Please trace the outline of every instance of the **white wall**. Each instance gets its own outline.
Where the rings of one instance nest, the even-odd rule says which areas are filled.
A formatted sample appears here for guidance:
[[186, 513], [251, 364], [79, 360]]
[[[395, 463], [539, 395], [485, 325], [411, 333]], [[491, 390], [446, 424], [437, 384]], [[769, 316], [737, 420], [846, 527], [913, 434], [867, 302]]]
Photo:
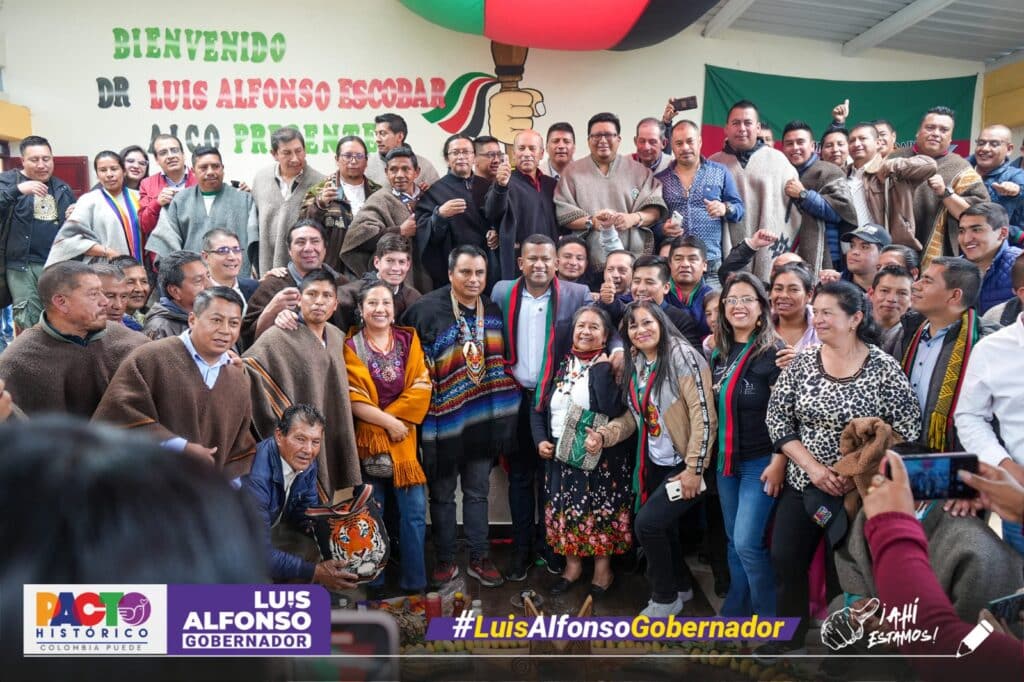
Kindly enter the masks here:
[[[181, 134], [190, 123], [201, 132], [211, 124], [219, 130], [229, 178], [248, 179], [256, 169], [270, 161], [267, 154], [252, 154], [247, 143], [237, 154], [234, 125], [368, 124], [379, 111], [338, 109], [338, 78], [364, 79], [398, 77], [453, 80], [467, 71], [494, 72], [488, 39], [458, 34], [427, 23], [393, 0], [366, 2], [313, 0], [286, 5], [258, 0], [246, 3], [220, 3], [178, 0], [157, 13], [147, 3], [80, 2], [40, 0], [1, 4], [0, 27], [5, 39], [6, 85], [11, 101], [31, 107], [34, 131], [50, 138], [58, 155], [91, 155], [101, 149], [148, 143], [153, 125], [165, 131], [176, 122]], [[530, 52], [521, 86], [542, 91], [547, 114], [534, 120], [541, 131], [556, 120], [568, 120], [580, 129], [592, 113], [607, 109], [619, 114], [627, 129], [643, 115], [659, 116], [668, 96], [703, 95], [703, 64], [804, 77], [864, 80], [937, 78], [975, 74], [983, 68], [977, 63], [872, 49], [863, 58], [842, 58], [838, 44], [731, 31], [721, 39], [707, 40], [694, 27], [659, 45], [639, 51], [579, 53], [537, 50]], [[282, 62], [247, 63], [211, 62], [185, 59], [114, 59], [113, 27], [189, 28], [284, 33], [287, 46]], [[222, 109], [215, 107], [218, 85], [221, 78], [309, 77], [332, 87], [328, 110]], [[201, 111], [163, 111], [151, 109], [147, 80], [206, 80], [210, 86], [208, 107]], [[438, 164], [445, 132], [422, 118], [423, 108], [400, 110], [410, 124], [412, 146]], [[97, 77], [128, 79], [131, 108], [98, 108]], [[311, 155], [311, 163], [325, 171], [333, 166], [332, 150]], [[628, 135], [622, 151], [633, 151]], [[979, 120], [979, 94], [976, 98], [975, 120]]]

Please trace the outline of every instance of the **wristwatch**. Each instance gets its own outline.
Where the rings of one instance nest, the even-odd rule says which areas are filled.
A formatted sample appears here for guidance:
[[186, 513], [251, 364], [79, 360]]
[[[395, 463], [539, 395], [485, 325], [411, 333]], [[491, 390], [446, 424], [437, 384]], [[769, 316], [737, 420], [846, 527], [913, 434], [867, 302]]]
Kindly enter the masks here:
[[585, 223], [584, 224], [584, 228], [588, 231], [593, 230], [594, 226], [593, 220], [592, 219], [588, 217]]
[[943, 194], [943, 198], [948, 198], [954, 195], [955, 193], [951, 187], [947, 186], [946, 186], [944, 191]]
[[798, 197], [800, 201], [806, 200], [806, 199], [808, 195], [808, 191], [805, 189], [800, 191]]

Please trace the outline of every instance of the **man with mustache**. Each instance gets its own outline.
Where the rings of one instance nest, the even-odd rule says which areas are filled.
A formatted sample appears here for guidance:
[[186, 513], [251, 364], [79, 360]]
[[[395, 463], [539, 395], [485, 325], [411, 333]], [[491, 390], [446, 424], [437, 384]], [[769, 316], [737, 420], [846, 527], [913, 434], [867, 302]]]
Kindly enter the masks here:
[[539, 167], [547, 175], [557, 182], [565, 168], [575, 159], [575, 133], [571, 124], [567, 122], [556, 122], [548, 128], [546, 139], [547, 160], [540, 162]]
[[913, 203], [916, 237], [923, 248], [922, 265], [924, 269], [932, 258], [942, 255], [955, 255], [960, 251], [957, 242], [958, 220], [963, 211], [973, 205], [990, 199], [981, 177], [964, 158], [952, 152], [950, 148], [955, 122], [953, 110], [942, 105], [928, 110], [922, 119], [913, 147], [895, 150], [888, 158], [907, 158], [921, 153], [936, 160], [937, 172], [915, 189]]
[[590, 270], [598, 273], [603, 269], [608, 253], [619, 248], [625, 248], [637, 255], [653, 253], [655, 247], [654, 224], [666, 217], [667, 211], [661, 192], [661, 183], [655, 179], [650, 169], [628, 157], [618, 155], [621, 127], [620, 120], [613, 114], [605, 112], [592, 116], [588, 123], [589, 156], [575, 161], [564, 169], [555, 192], [555, 206], [558, 225], [574, 232], [582, 232], [590, 248]]

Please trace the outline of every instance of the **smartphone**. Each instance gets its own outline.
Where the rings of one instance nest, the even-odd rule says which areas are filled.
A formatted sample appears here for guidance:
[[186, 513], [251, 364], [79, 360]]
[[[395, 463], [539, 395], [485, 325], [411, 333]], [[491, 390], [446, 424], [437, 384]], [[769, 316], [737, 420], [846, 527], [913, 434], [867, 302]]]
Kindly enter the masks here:
[[[665, 482], [667, 496], [670, 501], [677, 501], [683, 499], [681, 482], [678, 480], [674, 480]], [[700, 483], [698, 494], [705, 492], [707, 488], [707, 484], [702, 475]]]
[[671, 220], [675, 222], [678, 226], [683, 224], [683, 216], [677, 211], [673, 211], [671, 216]]
[[997, 618], [1006, 620], [1008, 623], [1013, 624], [1019, 621], [1024, 621], [1020, 613], [1024, 610], [1024, 593], [1016, 593], [990, 601], [987, 606], [988, 610]]
[[679, 112], [696, 109], [698, 105], [696, 96], [687, 96], [689, 97], [676, 98], [672, 99], [672, 105], [675, 111]]
[[908, 475], [914, 500], [949, 499], [973, 499], [977, 497], [977, 491], [963, 483], [956, 473], [962, 469], [974, 474], [978, 471], [978, 459], [975, 454], [963, 453], [937, 453], [935, 454], [912, 454], [902, 456]]
[[230, 183], [232, 187], [236, 188], [236, 189], [240, 187], [240, 181], [235, 180], [231, 180]]

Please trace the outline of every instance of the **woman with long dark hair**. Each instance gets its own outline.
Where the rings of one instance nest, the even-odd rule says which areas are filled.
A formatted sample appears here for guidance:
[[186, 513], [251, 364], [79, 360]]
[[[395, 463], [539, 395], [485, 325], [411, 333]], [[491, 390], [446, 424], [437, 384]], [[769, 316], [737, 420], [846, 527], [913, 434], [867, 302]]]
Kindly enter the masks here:
[[745, 271], [728, 277], [719, 300], [715, 349], [710, 359], [719, 421], [717, 473], [717, 486], [727, 534], [730, 587], [720, 613], [727, 616], [772, 616], [775, 612], [774, 574], [765, 538], [766, 530], [784, 477], [785, 456], [774, 453], [766, 424], [767, 409], [772, 389], [781, 371], [776, 364], [776, 354], [784, 346], [774, 332], [768, 297], [760, 280]]
[[[602, 597], [614, 581], [610, 566], [610, 556], [626, 552], [632, 543], [630, 479], [630, 455], [625, 444], [604, 449], [596, 466], [589, 471], [562, 461], [552, 461], [545, 482], [546, 491], [545, 521], [547, 541], [555, 553], [566, 557], [566, 568], [550, 591], [555, 594], [565, 593], [574, 585], [582, 573], [582, 557], [594, 556], [594, 573], [590, 590], [595, 597]], [[578, 309], [573, 318], [571, 348], [561, 353], [563, 358], [554, 377], [543, 412], [531, 412], [531, 426], [540, 457], [550, 460], [554, 458], [559, 439], [572, 424], [569, 420], [574, 407], [611, 417], [621, 414], [624, 407], [607, 355], [608, 343], [613, 331], [609, 313], [596, 306], [588, 305]]]
[[100, 182], [100, 187], [83, 194], [56, 236], [46, 265], [74, 259], [90, 262], [104, 262], [121, 255], [129, 255], [141, 262], [143, 242], [139, 219], [139, 192], [126, 186], [124, 160], [116, 152], [105, 150], [95, 155], [93, 165]]
[[[400, 526], [398, 534], [401, 557], [400, 588], [409, 593], [422, 591], [427, 584], [424, 551], [426, 520], [426, 478], [417, 458], [416, 427], [422, 423], [430, 403], [432, 387], [419, 339], [414, 329], [395, 325], [394, 301], [391, 287], [383, 282], [367, 282], [358, 294], [357, 301], [361, 325], [351, 329], [345, 342], [344, 355], [348, 374], [356, 443], [365, 481], [373, 485], [374, 496], [383, 509], [388, 496], [393, 497], [397, 506]], [[384, 585], [384, 573], [369, 586], [380, 590]]]
[[769, 292], [771, 303], [772, 319], [776, 333], [786, 346], [777, 354], [777, 362], [780, 367], [785, 367], [797, 353], [819, 343], [814, 328], [812, 310], [810, 304], [814, 291], [815, 282], [811, 273], [802, 262], [792, 262], [784, 265], [773, 271]]
[[820, 539], [825, 535], [830, 598], [840, 591], [831, 560], [832, 548], [843, 538], [848, 522], [842, 496], [854, 488], [853, 480], [837, 473], [832, 467], [840, 458], [839, 442], [842, 431], [851, 420], [860, 417], [877, 417], [888, 423], [902, 440], [916, 440], [921, 424], [919, 404], [897, 361], [878, 347], [878, 328], [871, 315], [865, 294], [850, 282], [838, 281], [823, 285], [813, 299], [814, 330], [822, 345], [800, 352], [781, 374], [772, 393], [767, 412], [767, 424], [776, 452], [781, 451], [788, 457], [785, 483], [776, 512], [771, 551], [776, 576], [777, 616], [801, 618], [790, 647], [801, 648], [807, 631], [809, 601], [807, 572]]
[[592, 452], [620, 443], [634, 433], [638, 433], [637, 455], [633, 478], [636, 514], [635, 531], [647, 558], [647, 572], [652, 591], [651, 601], [641, 614], [650, 617], [666, 617], [680, 613], [686, 601], [692, 598], [691, 580], [683, 560], [679, 536], [679, 520], [698, 500], [704, 489], [702, 476], [716, 433], [717, 424], [710, 372], [703, 356], [682, 337], [658, 305], [650, 301], [636, 301], [626, 307], [620, 330], [627, 358], [631, 360], [624, 373], [623, 384], [628, 410], [605, 426], [588, 430], [586, 449]]

